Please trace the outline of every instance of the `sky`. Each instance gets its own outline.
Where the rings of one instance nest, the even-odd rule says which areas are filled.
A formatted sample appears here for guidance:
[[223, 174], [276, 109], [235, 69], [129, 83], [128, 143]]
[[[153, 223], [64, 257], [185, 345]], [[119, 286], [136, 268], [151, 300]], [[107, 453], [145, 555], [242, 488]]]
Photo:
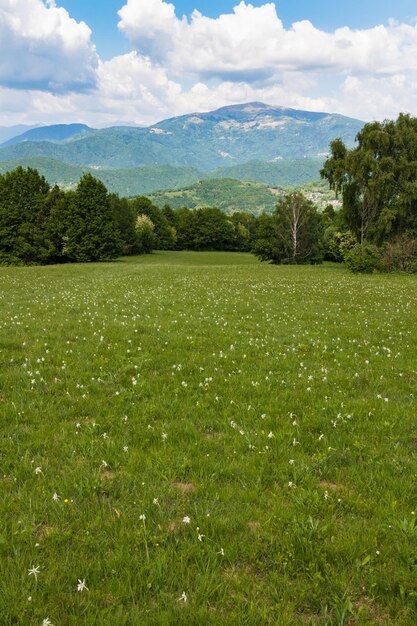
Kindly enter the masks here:
[[150, 125], [167, 117], [214, 109], [224, 105], [255, 101], [307, 110], [334, 112], [364, 120], [395, 118], [401, 111], [417, 115], [417, 5], [415, 0], [354, 0], [337, 2], [328, 0], [241, 0], [33, 0], [0, 0], [0, 126], [83, 122], [95, 127], [123, 124]]

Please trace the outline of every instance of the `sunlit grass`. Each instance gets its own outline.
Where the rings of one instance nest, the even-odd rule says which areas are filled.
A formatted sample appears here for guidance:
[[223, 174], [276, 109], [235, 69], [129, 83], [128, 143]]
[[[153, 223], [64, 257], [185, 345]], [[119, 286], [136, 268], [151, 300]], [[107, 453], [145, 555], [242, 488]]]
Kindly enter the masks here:
[[373, 625], [410, 626], [417, 623], [417, 543], [416, 502], [417, 282], [410, 276], [351, 276], [341, 267], [275, 267], [259, 264], [251, 254], [163, 253], [113, 263], [43, 268], [0, 268], [0, 413], [1, 417], [0, 520], [0, 624], [39, 625], [48, 618], [53, 625], [130, 625], [172, 624]]

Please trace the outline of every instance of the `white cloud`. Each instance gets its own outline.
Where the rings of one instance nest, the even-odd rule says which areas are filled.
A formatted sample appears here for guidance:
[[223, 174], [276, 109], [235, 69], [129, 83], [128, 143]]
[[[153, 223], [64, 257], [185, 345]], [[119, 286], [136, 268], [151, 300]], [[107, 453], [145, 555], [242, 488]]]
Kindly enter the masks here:
[[42, 0], [0, 0], [0, 82], [3, 86], [40, 89], [56, 92], [72, 89], [81, 89], [90, 88], [95, 83], [98, 56], [91, 40], [91, 30], [84, 22], [78, 23], [70, 17], [65, 9], [56, 7], [52, 0], [45, 4]]
[[212, 20], [195, 10], [189, 19], [176, 17], [174, 5], [160, 0], [129, 0], [119, 12], [119, 27], [132, 43], [133, 51], [101, 63], [92, 44], [92, 34], [87, 25], [74, 21], [63, 8], [56, 8], [54, 0], [0, 0], [0, 97], [1, 101], [0, 124], [44, 122], [48, 123], [82, 121], [97, 126], [124, 123], [151, 124], [166, 117], [217, 108], [224, 105], [255, 100], [302, 109], [338, 112], [365, 120], [397, 116], [400, 111], [417, 112], [417, 26], [391, 22], [387, 25], [364, 30], [341, 28], [331, 33], [321, 31], [307, 21], [296, 22], [290, 29], [284, 27], [272, 2], [256, 8], [242, 1], [229, 13]]
[[176, 18], [173, 5], [160, 0], [129, 0], [119, 12], [120, 19], [119, 27], [128, 37], [135, 49], [150, 54], [166, 65], [173, 74], [193, 73], [202, 77], [215, 76], [222, 78], [241, 75], [251, 82], [276, 71], [305, 70], [393, 74], [406, 67], [416, 72], [417, 44], [417, 26], [392, 22], [387, 26], [380, 25], [370, 29], [354, 30], [345, 27], [329, 33], [317, 29], [307, 20], [294, 23], [290, 29], [285, 29], [277, 14], [275, 4], [268, 3], [256, 8], [243, 0], [233, 9], [233, 13], [221, 15], [215, 19], [206, 17], [194, 10], [190, 20]]

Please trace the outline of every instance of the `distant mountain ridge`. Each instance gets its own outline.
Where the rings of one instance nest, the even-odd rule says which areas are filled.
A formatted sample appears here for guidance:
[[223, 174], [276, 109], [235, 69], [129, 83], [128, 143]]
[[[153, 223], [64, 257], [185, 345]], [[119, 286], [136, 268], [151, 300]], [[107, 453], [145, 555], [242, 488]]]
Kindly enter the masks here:
[[0, 147], [3, 142], [9, 141], [8, 140], [24, 133], [40, 125], [35, 124], [31, 125], [18, 124], [20, 125], [4, 126], [0, 126]]
[[115, 169], [103, 168], [92, 168], [70, 164], [45, 157], [29, 157], [12, 161], [0, 162], [0, 173], [4, 173], [20, 166], [37, 169], [51, 185], [58, 184], [61, 188], [68, 189], [73, 188], [84, 173], [90, 173], [104, 183], [110, 192], [129, 197], [147, 194], [162, 190], [171, 190], [182, 189], [200, 181], [208, 179], [231, 179], [244, 182], [246, 181], [263, 183], [269, 186], [293, 187], [298, 186], [319, 178], [322, 161], [314, 159], [279, 161], [272, 163], [257, 161], [250, 162], [242, 165], [219, 168], [204, 172], [188, 166], [173, 166], [169, 165], [151, 166], [141, 166], [134, 168]]
[[291, 159], [323, 159], [328, 150], [330, 141], [340, 136], [348, 146], [352, 146], [356, 135], [363, 126], [363, 122], [337, 114], [303, 111], [253, 102], [244, 104], [223, 107], [214, 111], [185, 115], [164, 120], [147, 128], [125, 127], [121, 126], [95, 130], [85, 126], [85, 131], [61, 138], [49, 127], [43, 127], [24, 133], [26, 138], [0, 146], [0, 161], [17, 160], [32, 157], [46, 157], [76, 165], [97, 168], [132, 168], [140, 166], [166, 165], [191, 167], [202, 171], [244, 164], [250, 161], [277, 161]]
[[54, 125], [37, 127], [26, 131], [5, 141], [0, 147], [1, 148], [18, 144], [25, 142], [50, 141], [64, 141], [84, 133], [93, 132], [94, 129], [84, 124], [60, 124], [58, 125]]

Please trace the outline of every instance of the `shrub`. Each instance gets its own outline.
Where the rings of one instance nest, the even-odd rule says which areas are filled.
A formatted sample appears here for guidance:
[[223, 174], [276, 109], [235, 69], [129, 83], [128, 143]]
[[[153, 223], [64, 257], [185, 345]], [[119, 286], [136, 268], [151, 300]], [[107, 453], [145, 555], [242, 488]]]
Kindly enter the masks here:
[[415, 273], [417, 272], [417, 240], [404, 236], [400, 236], [392, 241], [385, 243], [380, 252], [381, 256], [382, 267], [386, 272], [401, 271]]
[[349, 270], [355, 273], [373, 273], [375, 269], [380, 269], [381, 263], [377, 248], [370, 244], [357, 244], [345, 255], [344, 260]]

